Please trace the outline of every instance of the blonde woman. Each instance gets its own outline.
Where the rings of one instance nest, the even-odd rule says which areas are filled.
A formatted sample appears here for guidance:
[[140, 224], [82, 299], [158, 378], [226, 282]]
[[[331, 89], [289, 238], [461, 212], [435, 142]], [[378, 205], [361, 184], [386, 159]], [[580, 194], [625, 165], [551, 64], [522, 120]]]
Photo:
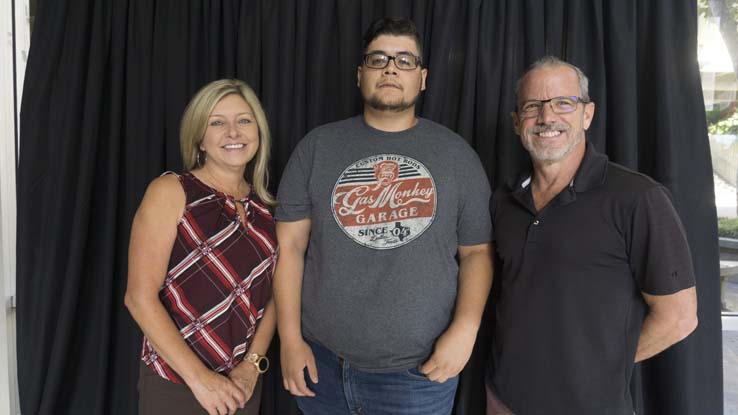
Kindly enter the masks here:
[[275, 316], [271, 298], [272, 273], [277, 253], [274, 223], [270, 210], [275, 202], [267, 190], [270, 137], [265, 114], [255, 93], [243, 81], [227, 79], [210, 83], [197, 92], [187, 107], [181, 122], [180, 141], [185, 173], [177, 174], [169, 172], [152, 181], [134, 218], [129, 249], [128, 282], [125, 303], [144, 335], [139, 384], [139, 414], [168, 413], [225, 415], [258, 413], [260, 397], [259, 375], [269, 368], [265, 355], [275, 329]]

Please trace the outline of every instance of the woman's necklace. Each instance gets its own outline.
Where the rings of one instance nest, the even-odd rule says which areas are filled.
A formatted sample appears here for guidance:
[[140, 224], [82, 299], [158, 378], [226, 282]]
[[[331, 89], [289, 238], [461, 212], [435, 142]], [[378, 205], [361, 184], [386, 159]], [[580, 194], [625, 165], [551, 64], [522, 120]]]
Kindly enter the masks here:
[[[239, 182], [236, 192], [235, 192], [229, 196], [233, 197], [240, 203], [236, 203], [236, 213], [239, 221], [244, 222], [248, 221], [248, 202], [243, 198], [239, 197], [239, 192], [245, 184], [247, 191], [242, 193], [246, 196], [248, 195], [248, 184], [243, 180]], [[215, 177], [206, 164], [205, 169], [213, 182], [222, 193], [229, 195], [229, 192], [226, 192], [225, 189], [220, 182]]]

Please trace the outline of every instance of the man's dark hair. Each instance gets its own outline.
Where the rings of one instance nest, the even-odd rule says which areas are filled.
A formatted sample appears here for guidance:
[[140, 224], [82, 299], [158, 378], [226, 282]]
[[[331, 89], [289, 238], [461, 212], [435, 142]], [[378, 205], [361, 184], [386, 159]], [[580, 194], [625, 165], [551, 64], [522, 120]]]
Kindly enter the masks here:
[[385, 17], [376, 20], [371, 23], [365, 32], [363, 38], [363, 53], [366, 53], [368, 46], [373, 40], [382, 35], [401, 36], [407, 36], [413, 38], [416, 44], [418, 50], [418, 54], [422, 57], [422, 42], [414, 22], [407, 18]]

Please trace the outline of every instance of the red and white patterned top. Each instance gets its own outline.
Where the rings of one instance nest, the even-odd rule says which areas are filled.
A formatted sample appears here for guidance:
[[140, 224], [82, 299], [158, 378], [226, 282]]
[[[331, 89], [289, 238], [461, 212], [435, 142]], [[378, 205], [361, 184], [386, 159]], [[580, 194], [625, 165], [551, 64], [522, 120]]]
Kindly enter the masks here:
[[[271, 293], [271, 285], [277, 251], [274, 220], [270, 212], [254, 192], [244, 199], [237, 200], [210, 187], [188, 172], [177, 176], [186, 193], [186, 203], [183, 216], [177, 227], [177, 237], [172, 250], [166, 278], [158, 296], [187, 343], [207, 367], [224, 375], [241, 362], [247, 350]], [[160, 376], [175, 383], [184, 383], [180, 376], [158, 355], [146, 337], [143, 339], [142, 361]], [[234, 203], [243, 204], [247, 220], [243, 223]]]

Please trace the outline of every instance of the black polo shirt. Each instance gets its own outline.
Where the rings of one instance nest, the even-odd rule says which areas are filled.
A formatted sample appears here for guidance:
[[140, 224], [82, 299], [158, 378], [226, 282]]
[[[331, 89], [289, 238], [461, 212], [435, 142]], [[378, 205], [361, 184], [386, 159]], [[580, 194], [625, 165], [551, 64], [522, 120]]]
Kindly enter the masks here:
[[529, 179], [521, 180], [496, 192], [491, 203], [497, 259], [500, 263], [500, 294], [496, 304], [496, 326], [490, 366], [490, 379], [500, 398], [518, 415], [544, 414], [549, 415], [564, 414], [631, 415], [633, 410], [629, 387], [639, 335], [647, 308], [640, 292], [657, 295], [671, 294], [694, 285], [693, 267], [684, 231], [666, 188], [648, 177], [611, 162], [587, 143], [586, 153], [572, 183], [539, 212], [534, 208]]

